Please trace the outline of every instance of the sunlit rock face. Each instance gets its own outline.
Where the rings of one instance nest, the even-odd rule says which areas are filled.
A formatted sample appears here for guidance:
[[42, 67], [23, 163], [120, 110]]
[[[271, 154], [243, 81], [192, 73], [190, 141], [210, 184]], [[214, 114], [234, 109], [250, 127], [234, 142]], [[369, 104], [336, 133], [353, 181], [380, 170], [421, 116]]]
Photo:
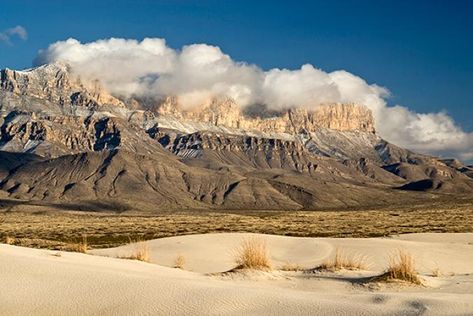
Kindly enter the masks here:
[[200, 106], [185, 110], [178, 102], [178, 98], [174, 97], [168, 97], [158, 108], [157, 113], [161, 116], [172, 116], [178, 119], [189, 121], [209, 123], [216, 126], [221, 126], [246, 130], [253, 130], [270, 133], [298, 133], [301, 131], [314, 131], [318, 128], [325, 128], [340, 131], [358, 131], [371, 133], [375, 133], [374, 124], [374, 120], [371, 111], [362, 105], [354, 104], [324, 104], [317, 107], [312, 111], [302, 108], [290, 109], [284, 112], [275, 114], [271, 117], [264, 117], [263, 114], [256, 113], [252, 113], [251, 117], [247, 116], [235, 102], [227, 98], [216, 98]]

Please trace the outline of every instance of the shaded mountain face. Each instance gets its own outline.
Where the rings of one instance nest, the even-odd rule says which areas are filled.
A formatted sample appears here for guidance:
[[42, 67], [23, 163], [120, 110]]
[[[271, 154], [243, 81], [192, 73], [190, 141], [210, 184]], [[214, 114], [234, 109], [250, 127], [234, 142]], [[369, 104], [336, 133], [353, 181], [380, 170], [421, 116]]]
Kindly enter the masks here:
[[381, 205], [449, 196], [473, 193], [472, 169], [455, 160], [443, 160], [414, 153], [384, 141], [376, 133], [371, 112], [361, 104], [322, 104], [313, 111], [298, 108], [280, 112], [269, 112], [263, 104], [242, 109], [230, 99], [221, 97], [212, 99], [198, 107], [188, 108], [180, 104], [178, 97], [167, 97], [160, 100], [142, 100], [109, 95], [97, 81], [85, 81], [73, 74], [66, 64], [52, 64], [25, 71], [2, 70], [0, 75], [0, 196], [63, 205], [122, 205], [121, 209], [135, 209], [155, 211], [173, 209], [308, 209], [337, 207]]

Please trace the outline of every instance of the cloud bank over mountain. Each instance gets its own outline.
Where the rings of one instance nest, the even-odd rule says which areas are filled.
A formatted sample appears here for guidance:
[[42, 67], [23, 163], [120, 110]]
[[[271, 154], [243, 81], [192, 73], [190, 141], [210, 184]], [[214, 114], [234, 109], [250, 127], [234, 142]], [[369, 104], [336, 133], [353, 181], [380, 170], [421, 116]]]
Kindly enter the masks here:
[[385, 139], [401, 146], [421, 152], [446, 156], [452, 155], [467, 160], [473, 159], [473, 133], [464, 132], [446, 113], [417, 113], [403, 106], [388, 106], [386, 100], [389, 96], [388, 90], [375, 84], [370, 84], [361, 78], [344, 70], [325, 72], [309, 64], [302, 65], [300, 69], [291, 70], [275, 68], [266, 71], [255, 65], [235, 61], [218, 47], [204, 44], [196, 44], [185, 46], [178, 50], [168, 47], [164, 39], [156, 38], [147, 38], [142, 41], [113, 38], [87, 43], [81, 43], [74, 39], [53, 43], [47, 49], [40, 51], [34, 63], [37, 65], [59, 61], [67, 62], [78, 75], [91, 79], [99, 79], [111, 93], [123, 96], [158, 97], [169, 95], [177, 95], [185, 106], [191, 107], [201, 103], [213, 96], [229, 96], [243, 107], [257, 103], [265, 104], [269, 109], [281, 110], [293, 107], [315, 108], [322, 103], [339, 102], [352, 102], [364, 104], [372, 110], [375, 117], [377, 131]]

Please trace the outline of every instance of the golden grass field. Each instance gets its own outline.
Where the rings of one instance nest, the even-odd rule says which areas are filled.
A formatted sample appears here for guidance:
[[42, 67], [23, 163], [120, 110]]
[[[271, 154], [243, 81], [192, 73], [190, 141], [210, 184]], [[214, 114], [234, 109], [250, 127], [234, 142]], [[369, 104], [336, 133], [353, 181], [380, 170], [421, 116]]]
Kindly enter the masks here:
[[433, 232], [473, 232], [473, 203], [467, 202], [412, 207], [410, 206], [368, 210], [312, 211], [208, 211], [163, 212], [151, 215], [122, 214], [67, 211], [31, 210], [33, 211], [0, 210], [0, 241], [25, 246], [65, 250], [74, 250], [86, 238], [88, 248], [100, 248], [118, 246], [134, 240], [143, 240], [180, 235], [223, 232], [246, 232], [298, 236], [323, 237], [374, 237], [408, 233]]

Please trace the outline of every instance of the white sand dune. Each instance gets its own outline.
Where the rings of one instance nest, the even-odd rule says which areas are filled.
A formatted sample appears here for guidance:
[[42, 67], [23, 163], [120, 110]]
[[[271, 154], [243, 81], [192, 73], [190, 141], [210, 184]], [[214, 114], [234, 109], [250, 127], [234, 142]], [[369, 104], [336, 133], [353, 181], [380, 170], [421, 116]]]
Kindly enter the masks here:
[[[185, 257], [187, 270], [204, 273], [221, 272], [230, 270], [235, 266], [234, 259], [235, 250], [243, 239], [249, 236], [255, 236], [265, 240], [270, 250], [273, 263], [277, 268], [287, 263], [294, 263], [306, 268], [314, 267], [331, 257], [337, 248], [346, 253], [365, 255], [370, 263], [370, 270], [381, 271], [386, 267], [390, 256], [400, 249], [404, 249], [415, 255], [418, 271], [422, 273], [430, 273], [437, 268], [445, 273], [473, 273], [473, 234], [411, 234], [388, 238], [308, 238], [253, 234], [226, 233], [224, 234], [208, 234], [181, 236], [153, 240], [146, 242], [150, 250], [151, 262], [166, 266], [173, 267], [176, 256], [181, 255]], [[131, 244], [121, 247], [92, 251], [91, 253], [113, 257], [126, 256], [136, 251], [136, 245]]]
[[[226, 271], [234, 266], [232, 251], [247, 234], [210, 234], [167, 238], [149, 241], [153, 264], [101, 256], [127, 255], [134, 249], [134, 245], [90, 252], [96, 255], [61, 252], [42, 250], [0, 245], [0, 315], [249, 315], [469, 315], [473, 315], [473, 234], [430, 234], [406, 235], [395, 238], [364, 239], [300, 238], [264, 235], [258, 235], [267, 241], [273, 263], [277, 267], [287, 262], [312, 267], [331, 256], [336, 248], [349, 252], [369, 255], [371, 263], [369, 271], [310, 274], [291, 272], [249, 273], [230, 277], [203, 274], [209, 272]], [[424, 276], [428, 287], [407, 286], [395, 284], [378, 286], [363, 286], [357, 283], [360, 277], [378, 274], [384, 269], [389, 253], [399, 248], [406, 249], [415, 256], [418, 270], [426, 276], [436, 267], [447, 275], [436, 278]], [[186, 258], [186, 268], [195, 272], [169, 268], [178, 253]]]

